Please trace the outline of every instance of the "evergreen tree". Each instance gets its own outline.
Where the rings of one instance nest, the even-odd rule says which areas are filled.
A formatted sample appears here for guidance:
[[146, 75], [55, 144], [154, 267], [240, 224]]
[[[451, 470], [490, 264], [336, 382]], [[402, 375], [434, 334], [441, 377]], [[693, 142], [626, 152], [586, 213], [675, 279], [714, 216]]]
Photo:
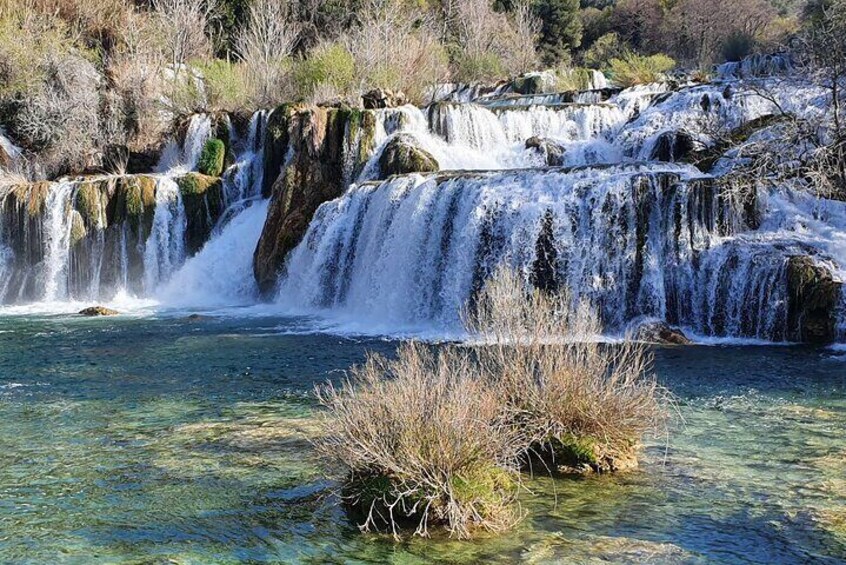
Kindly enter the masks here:
[[539, 47], [544, 64], [552, 66], [567, 58], [571, 50], [581, 45], [582, 25], [579, 13], [580, 5], [579, 0], [536, 0], [534, 7], [536, 15], [542, 23]]

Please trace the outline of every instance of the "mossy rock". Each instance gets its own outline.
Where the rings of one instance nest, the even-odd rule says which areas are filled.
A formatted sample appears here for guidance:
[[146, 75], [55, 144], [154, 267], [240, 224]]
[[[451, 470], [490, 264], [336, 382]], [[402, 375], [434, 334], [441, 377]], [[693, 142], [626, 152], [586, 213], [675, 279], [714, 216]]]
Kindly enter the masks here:
[[[429, 526], [445, 526], [448, 522], [448, 506], [450, 500], [475, 518], [475, 523], [469, 526], [482, 526], [512, 519], [514, 515], [511, 503], [515, 500], [519, 484], [515, 474], [495, 466], [489, 466], [450, 477], [439, 490], [430, 487], [419, 487], [417, 491], [409, 495], [409, 487], [415, 482], [380, 474], [372, 474], [348, 478], [342, 490], [342, 495], [350, 518], [359, 526], [364, 525], [369, 517], [376, 522], [369, 524], [381, 531], [392, 531], [392, 525], [386, 521], [390, 514], [388, 507], [394, 505], [393, 512], [394, 526], [414, 530], [424, 519]], [[402, 492], [402, 502], [396, 505]]]
[[84, 309], [79, 312], [80, 315], [89, 317], [106, 316], [113, 316], [120, 314], [115, 310], [101, 306], [93, 306]]
[[214, 138], [208, 140], [204, 146], [198, 161], [198, 170], [201, 174], [216, 177], [220, 176], [224, 169], [226, 154], [226, 145], [221, 139]]
[[637, 455], [639, 443], [632, 441], [624, 449], [618, 448], [613, 451], [592, 437], [580, 437], [573, 434], [566, 433], [558, 436], [552, 436], [543, 442], [532, 446], [530, 450], [533, 469], [544, 469], [566, 475], [581, 475], [595, 473], [605, 473], [621, 471], [636, 468], [638, 464]]
[[81, 215], [76, 209], [71, 212], [71, 219], [70, 242], [71, 247], [73, 247], [84, 240], [87, 235], [87, 230], [83, 219]]
[[786, 272], [788, 296], [788, 340], [821, 344], [831, 343], [835, 340], [837, 331], [836, 324], [836, 313], [842, 294], [842, 283], [835, 280], [831, 270], [817, 262], [811, 256], [794, 256], [787, 260]]
[[214, 226], [223, 210], [223, 189], [222, 179], [194, 173], [189, 173], [175, 179], [182, 195], [187, 222], [186, 231], [187, 250], [192, 254], [198, 252], [208, 239]]
[[80, 183], [77, 189], [74, 200], [74, 209], [78, 211], [81, 216], [85, 226], [90, 227], [98, 226], [102, 223], [103, 217], [103, 200], [102, 183], [98, 181], [88, 181]]
[[380, 172], [382, 177], [415, 173], [430, 173], [437, 172], [440, 168], [436, 159], [429, 153], [417, 145], [415, 139], [408, 135], [398, 135], [388, 143], [379, 159]]
[[214, 177], [198, 173], [189, 173], [175, 179], [183, 197], [201, 196], [211, 191], [213, 192], [222, 190], [222, 180], [218, 177]]

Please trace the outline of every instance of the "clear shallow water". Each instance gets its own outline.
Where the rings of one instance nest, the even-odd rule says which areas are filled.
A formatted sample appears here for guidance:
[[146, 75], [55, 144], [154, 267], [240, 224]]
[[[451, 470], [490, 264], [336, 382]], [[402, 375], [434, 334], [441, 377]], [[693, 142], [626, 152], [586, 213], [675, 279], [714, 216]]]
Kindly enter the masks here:
[[307, 437], [313, 433], [311, 387], [363, 359], [365, 350], [393, 351], [394, 342], [284, 333], [302, 328], [305, 321], [273, 318], [187, 320], [182, 318], [100, 319], [7, 316], [0, 318], [0, 563], [530, 563], [634, 561], [693, 563], [839, 563], [846, 559], [846, 362], [841, 352], [790, 347], [698, 347], [657, 350], [656, 368], [662, 381], [679, 397], [684, 426], [675, 428], [667, 444], [651, 444], [639, 472], [577, 481], [530, 480], [521, 500], [528, 516], [511, 535], [468, 542], [417, 539], [399, 543], [383, 537], [359, 535], [333, 503], [312, 459]]

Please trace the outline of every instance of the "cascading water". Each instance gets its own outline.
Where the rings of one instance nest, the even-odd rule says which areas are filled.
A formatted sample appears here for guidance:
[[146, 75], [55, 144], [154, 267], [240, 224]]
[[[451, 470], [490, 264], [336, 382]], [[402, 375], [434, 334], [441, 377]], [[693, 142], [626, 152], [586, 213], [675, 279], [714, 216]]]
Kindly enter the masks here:
[[165, 147], [156, 168], [156, 172], [165, 173], [187, 172], [195, 170], [204, 145], [212, 135], [212, 121], [211, 116], [204, 114], [194, 114], [188, 123], [184, 141], [180, 144], [176, 139], [170, 140]]
[[187, 221], [180, 191], [178, 185], [170, 178], [164, 177], [158, 180], [156, 195], [156, 206], [151, 233], [147, 243], [144, 259], [145, 277], [145, 288], [149, 293], [156, 288], [160, 282], [167, 280], [185, 260], [185, 233]]
[[[505, 261], [519, 268], [535, 285], [568, 286], [576, 297], [586, 297], [598, 306], [610, 331], [623, 331], [632, 319], [656, 318], [685, 327], [700, 335], [749, 337], [783, 342], [797, 335], [787, 324], [792, 312], [787, 280], [791, 258], [810, 255], [827, 258], [837, 278], [845, 279], [846, 217], [828, 200], [824, 211], [804, 201], [790, 209], [781, 197], [759, 194], [752, 208], [720, 193], [719, 185], [689, 165], [637, 164], [651, 159], [662, 134], [688, 130], [699, 148], [714, 144], [714, 137], [781, 109], [816, 112], [820, 93], [813, 88], [776, 88], [773, 101], [734, 82], [673, 90], [668, 84], [630, 88], [602, 103], [519, 107], [513, 104], [437, 104], [429, 109], [428, 131], [421, 131], [418, 119], [411, 130], [421, 147], [448, 164], [445, 169], [503, 169], [538, 166], [538, 158], [524, 147], [525, 140], [536, 135], [560, 146], [563, 164], [589, 167], [568, 172], [554, 169], [413, 175], [351, 186], [346, 195], [319, 208], [301, 244], [289, 255], [275, 300], [287, 311], [356, 320], [355, 327], [387, 332], [413, 328], [455, 329], [460, 310], [498, 264]], [[480, 155], [490, 161], [478, 167]], [[761, 213], [761, 226], [751, 215]]]
[[45, 221], [47, 234], [46, 273], [44, 284], [44, 299], [49, 302], [67, 298], [67, 276], [69, 249], [69, 242], [71, 234], [71, 217], [69, 213], [74, 187], [71, 183], [61, 182], [50, 193], [47, 198], [46, 205], [47, 212]]

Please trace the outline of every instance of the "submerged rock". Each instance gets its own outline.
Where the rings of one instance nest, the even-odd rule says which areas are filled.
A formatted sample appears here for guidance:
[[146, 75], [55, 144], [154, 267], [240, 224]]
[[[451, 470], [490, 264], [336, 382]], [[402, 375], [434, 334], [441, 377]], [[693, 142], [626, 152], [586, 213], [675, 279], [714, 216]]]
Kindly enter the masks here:
[[118, 315], [120, 312], [108, 308], [103, 306], [92, 306], [79, 311], [80, 315], [89, 317], [106, 316], [111, 316]]
[[810, 343], [832, 343], [836, 337], [836, 312], [842, 293], [843, 283], [835, 280], [830, 269], [818, 263], [811, 256], [795, 256], [789, 258], [787, 262], [788, 310], [788, 340]]
[[429, 153], [418, 146], [417, 142], [413, 136], [404, 134], [396, 137], [390, 141], [384, 149], [379, 159], [379, 165], [382, 178], [383, 177], [413, 173], [424, 173], [437, 172], [440, 168], [436, 159]]
[[681, 329], [671, 326], [665, 322], [661, 321], [649, 321], [639, 325], [633, 334], [633, 338], [637, 341], [653, 344], [668, 345], [689, 345], [693, 343], [684, 333]]
[[564, 162], [565, 150], [563, 146], [552, 140], [535, 136], [527, 139], [525, 143], [526, 149], [534, 150], [543, 155], [548, 166], [563, 166]]

